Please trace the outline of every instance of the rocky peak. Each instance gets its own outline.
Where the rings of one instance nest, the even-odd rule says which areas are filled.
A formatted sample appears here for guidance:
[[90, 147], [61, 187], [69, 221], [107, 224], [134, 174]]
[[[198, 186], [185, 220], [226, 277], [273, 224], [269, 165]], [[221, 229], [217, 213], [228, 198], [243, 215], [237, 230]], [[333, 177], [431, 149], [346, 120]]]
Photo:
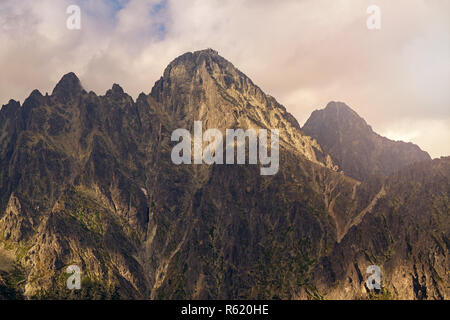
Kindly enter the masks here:
[[324, 109], [314, 111], [303, 127], [303, 131], [318, 141], [326, 153], [330, 154], [334, 162], [348, 175], [359, 180], [363, 180], [375, 174], [387, 175], [407, 165], [412, 163], [431, 159], [429, 155], [414, 144], [397, 141], [393, 141], [379, 135], [373, 131], [370, 125], [353, 110], [343, 102], [330, 102]]
[[33, 90], [31, 94], [29, 96], [24, 102], [23, 106], [26, 110], [28, 108], [30, 109], [39, 105], [44, 97], [40, 92], [39, 90]]
[[350, 115], [360, 118], [358, 114], [356, 112], [343, 102], [335, 101], [330, 101], [327, 105], [324, 110], [328, 112], [333, 112], [346, 114], [350, 116]]
[[161, 91], [184, 94], [189, 94], [195, 90], [199, 94], [201, 90], [208, 94], [230, 93], [227, 90], [233, 90], [245, 94], [251, 94], [262, 98], [265, 94], [257, 87], [253, 83], [246, 75], [241, 72], [230, 62], [219, 55], [217, 51], [209, 49], [198, 51], [185, 53], [172, 61], [165, 70], [162, 78], [156, 84], [152, 91], [152, 96], [158, 100], [162, 100]]
[[115, 83], [114, 83], [111, 90], [113, 94], [114, 93], [119, 94], [123, 94], [124, 92], [124, 91], [120, 85], [119, 85]]
[[64, 102], [68, 102], [67, 101], [83, 92], [83, 88], [79, 79], [73, 72], [70, 72], [62, 77], [62, 78], [58, 83], [52, 92], [52, 96], [54, 96], [58, 99]]
[[20, 104], [19, 102], [12, 99], [10, 99], [8, 103], [5, 106], [4, 104], [0, 110], [0, 117], [2, 113], [6, 113], [4, 114], [14, 112], [19, 108], [20, 108]]
[[166, 68], [164, 73], [164, 77], [169, 75], [167, 72], [179, 65], [183, 65], [186, 67], [190, 67], [194, 69], [199, 66], [200, 66], [201, 62], [206, 61], [222, 60], [222, 62], [228, 62], [218, 54], [218, 52], [212, 49], [206, 49], [192, 52], [188, 52], [181, 55], [173, 60]]
[[348, 130], [351, 128], [359, 130], [368, 133], [372, 132], [372, 128], [367, 124], [365, 120], [356, 113], [356, 112], [343, 102], [339, 102], [331, 101], [327, 105], [323, 110], [315, 110], [312, 114], [305, 125], [305, 129], [308, 130], [309, 127], [326, 123], [329, 126], [331, 126], [335, 129], [342, 128], [343, 131]]
[[280, 104], [272, 97], [266, 94], [248, 77], [227, 60], [219, 55], [216, 50], [209, 49], [186, 53], [173, 60], [164, 71], [164, 75], [155, 85], [151, 92], [151, 96], [164, 107], [167, 113], [188, 128], [198, 119], [205, 123], [205, 129], [214, 128], [221, 130], [229, 128], [278, 129], [280, 136], [280, 144], [285, 147], [301, 154], [310, 160], [329, 167], [333, 166], [318, 144], [309, 137], [303, 135], [296, 119]]
[[29, 98], [33, 99], [37, 98], [38, 99], [42, 98], [43, 96], [39, 90], [36, 89], [32, 91], [29, 97]]
[[119, 99], [125, 96], [128, 96], [124, 91], [121, 86], [115, 83], [114, 83], [111, 89], [106, 92], [106, 96], [115, 99]]

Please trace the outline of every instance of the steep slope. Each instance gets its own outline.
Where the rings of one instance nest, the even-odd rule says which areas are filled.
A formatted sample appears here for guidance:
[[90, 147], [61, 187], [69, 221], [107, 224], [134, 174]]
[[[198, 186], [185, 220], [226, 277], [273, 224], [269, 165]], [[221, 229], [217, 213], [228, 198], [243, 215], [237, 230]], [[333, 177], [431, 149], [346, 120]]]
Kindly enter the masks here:
[[[137, 240], [145, 231], [148, 214], [147, 200], [140, 188], [144, 185], [140, 173], [145, 170], [134, 159], [144, 158], [143, 151], [137, 149], [137, 139], [144, 139], [135, 132], [151, 116], [151, 109], [139, 110], [132, 100], [116, 85], [103, 98], [84, 91], [75, 75], [70, 73], [61, 79], [51, 96], [43, 96], [35, 90], [22, 106], [12, 101], [0, 111], [3, 119], [1, 126], [2, 163], [0, 184], [2, 197], [0, 224], [1, 238], [4, 246], [13, 248], [27, 280], [21, 283], [22, 289], [27, 296], [48, 296], [61, 295], [59, 291], [65, 289], [63, 267], [73, 263], [83, 266], [85, 282], [83, 295], [94, 289], [102, 292], [102, 296], [144, 297], [145, 278], [139, 265], [133, 256], [136, 250]], [[151, 136], [152, 130], [147, 127], [145, 133]]]
[[[158, 185], [172, 185], [173, 189], [163, 193], [155, 189], [158, 213], [151, 216], [149, 230], [154, 230], [147, 242], [143, 260], [146, 268], [156, 272], [151, 292], [151, 298], [211, 298], [290, 297], [296, 286], [298, 268], [303, 268], [303, 278], [315, 259], [334, 242], [337, 236], [336, 221], [348, 219], [344, 214], [331, 217], [328, 212], [329, 203], [339, 197], [332, 189], [337, 185], [351, 192], [357, 183], [328, 169], [334, 167], [329, 158], [311, 138], [303, 135], [297, 123], [276, 100], [266, 95], [246, 76], [211, 49], [183, 55], [173, 61], [152, 90], [151, 95], [161, 105], [174, 128], [186, 128], [192, 132], [193, 120], [201, 120], [206, 128], [217, 128], [223, 132], [228, 128], [275, 128], [280, 130], [280, 172], [273, 177], [260, 177], [258, 166], [238, 165], [233, 166], [203, 165], [178, 167], [176, 180], [171, 173], [175, 169], [169, 163], [168, 149], [162, 151], [159, 165], [165, 165], [164, 169], [158, 170]], [[293, 256], [304, 264], [291, 269]], [[305, 256], [300, 255], [296, 250], [305, 250]], [[172, 201], [174, 194], [179, 195], [178, 201]], [[329, 200], [323, 196], [327, 187]], [[163, 128], [162, 135], [170, 135]], [[275, 255], [267, 261], [269, 253]], [[170, 208], [166, 202], [173, 203]]]
[[[449, 216], [450, 200], [450, 157], [411, 165], [390, 176], [385, 182], [386, 194], [363, 219], [361, 223], [353, 227], [328, 255], [321, 260], [314, 270], [313, 281], [319, 290], [326, 298], [337, 299], [356, 299], [372, 297], [395, 299], [448, 299], [450, 294], [448, 285], [450, 281], [449, 275], [450, 221]], [[366, 281], [368, 275], [365, 271], [369, 265], [378, 265], [382, 273], [381, 292], [377, 295], [368, 291]]]
[[363, 180], [375, 174], [388, 175], [409, 164], [427, 160], [431, 160], [430, 156], [416, 145], [399, 141], [393, 141], [376, 134], [368, 124], [355, 112], [349, 107], [343, 103], [339, 102], [330, 102], [325, 109], [314, 111], [303, 127], [303, 131], [318, 141], [326, 153], [330, 154], [333, 160], [345, 174], [359, 180]]
[[208, 49], [191, 53], [187, 53], [175, 59], [166, 69], [162, 78], [157, 82], [152, 90], [151, 95], [156, 101], [160, 102], [166, 113], [182, 128], [192, 129], [194, 120], [204, 122], [207, 128], [216, 128], [222, 131], [232, 128], [272, 128], [280, 130], [280, 144], [291, 151], [297, 153], [311, 161], [333, 168], [331, 161], [316, 142], [309, 137], [301, 133], [299, 124], [291, 114], [271, 96], [267, 95], [246, 76], [212, 49]]

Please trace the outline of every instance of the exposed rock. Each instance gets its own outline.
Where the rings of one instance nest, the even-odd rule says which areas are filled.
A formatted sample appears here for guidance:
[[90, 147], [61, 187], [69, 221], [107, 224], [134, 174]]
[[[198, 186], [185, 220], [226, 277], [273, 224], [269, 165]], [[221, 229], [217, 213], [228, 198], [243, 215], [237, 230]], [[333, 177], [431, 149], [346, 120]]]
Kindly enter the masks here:
[[[323, 257], [314, 269], [312, 282], [316, 284], [319, 291], [327, 299], [354, 299], [375, 297], [387, 299], [448, 299], [449, 293], [448, 284], [450, 280], [448, 271], [450, 222], [449, 217], [450, 157], [412, 165], [392, 175], [385, 181], [386, 195], [371, 209], [370, 214], [365, 215], [361, 222], [350, 229], [339, 245], [336, 245], [329, 255]], [[379, 295], [370, 292], [365, 284], [367, 277], [366, 270], [369, 265], [378, 265], [382, 272], [382, 289]]]
[[73, 72], [70, 72], [62, 77], [62, 78], [58, 83], [51, 94], [62, 102], [66, 102], [82, 93], [83, 88], [79, 79]]

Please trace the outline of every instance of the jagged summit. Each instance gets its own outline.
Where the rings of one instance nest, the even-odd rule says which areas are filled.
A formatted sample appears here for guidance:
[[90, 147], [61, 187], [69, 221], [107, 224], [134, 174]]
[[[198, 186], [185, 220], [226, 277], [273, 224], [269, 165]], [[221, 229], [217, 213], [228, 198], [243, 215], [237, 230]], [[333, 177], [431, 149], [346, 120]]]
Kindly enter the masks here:
[[112, 90], [113, 93], [123, 94], [124, 92], [123, 88], [119, 85], [115, 83], [114, 83], [111, 90]]
[[26, 109], [30, 109], [40, 105], [44, 97], [39, 90], [36, 89], [32, 91], [28, 98], [26, 98], [23, 104], [23, 107]]
[[[267, 95], [248, 77], [237, 68], [229, 61], [218, 54], [218, 52], [212, 49], [206, 49], [197, 51], [185, 53], [174, 59], [166, 68], [161, 78], [156, 83], [151, 92], [152, 97], [159, 101], [163, 101], [167, 96], [175, 93], [184, 98], [187, 94], [191, 95], [194, 100], [197, 98], [208, 98], [213, 95], [217, 95], [226, 100], [225, 104], [232, 104], [237, 107], [241, 105], [245, 107], [248, 105], [248, 98], [255, 100], [250, 105], [268, 104], [269, 100], [276, 100]], [[211, 106], [219, 107], [217, 99]]]
[[185, 125], [190, 127], [196, 119], [207, 123], [209, 128], [215, 128], [222, 130], [229, 128], [278, 128], [283, 137], [281, 144], [288, 148], [300, 153], [309, 160], [332, 168], [329, 157], [322, 153], [321, 148], [309, 137], [303, 135], [296, 119], [280, 104], [272, 97], [266, 94], [247, 76], [226, 59], [220, 56], [217, 51], [210, 49], [185, 53], [172, 61], [165, 70], [162, 78], [157, 81], [150, 94], [154, 99], [162, 105], [166, 112]]
[[43, 97], [42, 93], [37, 89], [36, 89], [32, 91], [29, 97], [30, 98], [38, 98]]
[[168, 67], [175, 64], [185, 62], [189, 60], [191, 61], [195, 61], [200, 58], [220, 58], [225, 60], [224, 58], [219, 55], [218, 51], [209, 48], [209, 49], [200, 50], [191, 52], [187, 52], [181, 55], [176, 58], [170, 63], [169, 63]]
[[191, 55], [195, 57], [202, 56], [219, 56], [219, 55], [218, 51], [211, 48], [207, 48], [207, 49], [198, 50], [190, 52], [187, 52], [181, 55], [175, 59], [173, 60], [177, 60], [179, 58], [187, 56], [191, 56]]
[[119, 98], [123, 97], [125, 95], [129, 96], [126, 94], [121, 86], [115, 83], [114, 83], [111, 89], [110, 89], [106, 92], [106, 96], [108, 97]]
[[310, 126], [311, 122], [317, 121], [321, 122], [332, 123], [337, 127], [344, 126], [358, 126], [360, 130], [368, 131], [372, 131], [372, 129], [363, 118], [356, 113], [353, 109], [343, 102], [335, 101], [330, 101], [324, 109], [318, 110], [313, 111], [313, 112], [305, 125], [306, 130]]
[[192, 52], [195, 54], [202, 54], [215, 55], [219, 55], [218, 51], [211, 48], [206, 48], [208, 49], [199, 50]]
[[80, 93], [84, 90], [78, 77], [72, 72], [71, 72], [64, 75], [55, 87], [52, 93], [52, 95], [62, 99], [66, 100]]
[[226, 75], [234, 77], [238, 76], [246, 81], [250, 79], [233, 65], [230, 61], [219, 55], [218, 51], [211, 49], [206, 49], [197, 51], [184, 53], [173, 60], [166, 68], [162, 78], [166, 79], [175, 78], [183, 73], [188, 77], [193, 78], [198, 75], [198, 73], [206, 69], [207, 72], [214, 78], [220, 81], [221, 76]]
[[334, 112], [339, 115], [346, 116], [351, 116], [359, 118], [363, 119], [355, 112], [355, 111], [346, 104], [343, 102], [336, 101], [332, 101], [327, 104], [327, 105], [324, 110], [328, 112]]
[[19, 108], [20, 108], [20, 104], [19, 102], [12, 99], [11, 98], [7, 104], [0, 107], [0, 117], [3, 117], [5, 114], [13, 112]]

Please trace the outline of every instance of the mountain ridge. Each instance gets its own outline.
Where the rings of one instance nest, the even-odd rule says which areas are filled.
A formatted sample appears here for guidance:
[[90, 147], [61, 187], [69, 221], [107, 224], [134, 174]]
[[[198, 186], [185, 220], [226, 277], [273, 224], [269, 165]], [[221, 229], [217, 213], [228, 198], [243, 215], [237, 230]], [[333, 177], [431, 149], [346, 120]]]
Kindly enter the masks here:
[[[135, 101], [116, 84], [102, 96], [84, 90], [75, 74], [67, 74], [55, 94], [43, 96], [34, 91], [22, 106], [14, 100], [0, 110], [0, 245], [14, 253], [16, 272], [0, 272], [0, 295], [11, 296], [11, 289], [27, 298], [114, 299], [212, 299], [373, 298], [346, 257], [347, 251], [358, 259], [358, 271], [369, 263], [378, 263], [392, 273], [401, 269], [408, 274], [408, 286], [399, 286], [404, 279], [389, 277], [383, 288], [395, 298], [448, 298], [445, 259], [449, 229], [444, 216], [448, 195], [447, 158], [433, 162], [439, 170], [420, 165], [395, 178], [374, 175], [361, 182], [338, 171], [333, 160], [317, 141], [305, 134], [282, 105], [255, 86], [251, 80], [213, 50], [183, 54], [168, 66], [149, 94], [141, 94]], [[246, 165], [225, 166], [221, 165], [175, 166], [170, 159], [172, 131], [178, 128], [192, 129], [193, 120], [202, 120], [206, 128], [280, 128], [280, 171], [274, 176], [260, 177], [258, 166]], [[419, 190], [427, 190], [430, 200], [422, 201], [421, 218], [432, 232], [419, 232], [416, 241], [410, 242], [414, 221], [398, 222], [389, 210], [397, 210], [399, 200], [413, 214], [417, 213], [412, 203], [420, 199]], [[75, 292], [66, 289], [64, 269], [71, 264], [78, 264], [83, 270], [82, 290]], [[419, 261], [424, 248], [411, 248], [412, 254], [402, 257], [403, 248], [420, 242], [429, 243], [436, 260]], [[370, 220], [379, 225], [383, 216], [390, 217], [392, 223], [375, 235], [370, 227]], [[391, 235], [399, 244], [398, 251], [390, 252], [385, 244]], [[422, 172], [435, 172], [425, 179], [427, 188], [417, 185], [423, 178]], [[348, 276], [354, 284], [343, 294]], [[395, 263], [388, 264], [382, 256], [393, 256]], [[427, 293], [413, 289], [426, 283]], [[404, 233], [391, 232], [400, 226], [406, 229]], [[366, 246], [360, 248], [360, 233]]]

